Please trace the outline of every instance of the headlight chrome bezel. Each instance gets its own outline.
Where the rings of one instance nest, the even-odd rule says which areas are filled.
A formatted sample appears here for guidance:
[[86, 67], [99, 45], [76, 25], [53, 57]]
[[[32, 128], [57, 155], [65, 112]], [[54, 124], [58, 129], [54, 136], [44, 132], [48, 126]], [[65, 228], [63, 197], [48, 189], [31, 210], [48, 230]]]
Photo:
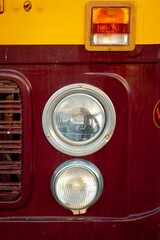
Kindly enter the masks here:
[[[116, 115], [114, 107], [112, 102], [110, 99], [103, 91], [96, 87], [88, 84], [77, 83], [75, 84], [68, 85], [60, 89], [51, 96], [47, 102], [44, 108], [42, 118], [42, 124], [45, 135], [48, 140], [51, 144], [53, 146], [58, 150], [68, 155], [73, 156], [83, 156], [91, 154], [97, 151], [103, 147], [111, 138], [113, 134], [115, 128], [116, 122]], [[92, 138], [85, 141], [73, 141], [67, 138], [61, 134], [56, 125], [54, 114], [60, 104], [68, 98], [73, 96], [78, 97], [82, 95], [87, 96], [89, 101], [95, 101], [95, 105], [99, 106], [102, 110], [102, 116], [104, 117], [100, 131]]]

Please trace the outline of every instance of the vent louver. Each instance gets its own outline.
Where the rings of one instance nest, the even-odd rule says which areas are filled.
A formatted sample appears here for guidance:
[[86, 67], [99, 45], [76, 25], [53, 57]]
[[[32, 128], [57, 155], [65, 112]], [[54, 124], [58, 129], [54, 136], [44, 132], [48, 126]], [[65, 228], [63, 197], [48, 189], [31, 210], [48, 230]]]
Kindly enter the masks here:
[[21, 196], [22, 190], [22, 104], [21, 93], [19, 88], [17, 84], [11, 81], [5, 80], [0, 80], [0, 201], [12, 201], [17, 200]]

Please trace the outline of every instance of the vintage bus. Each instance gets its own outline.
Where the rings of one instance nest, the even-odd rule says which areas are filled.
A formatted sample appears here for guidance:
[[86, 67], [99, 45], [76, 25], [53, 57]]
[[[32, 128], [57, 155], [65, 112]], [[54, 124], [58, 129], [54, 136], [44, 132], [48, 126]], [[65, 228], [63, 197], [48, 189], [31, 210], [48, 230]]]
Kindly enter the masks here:
[[83, 0], [79, 1], [67, 0], [52, 1], [36, 0], [0, 0], [0, 133], [0, 237], [5, 240], [35, 239], [42, 240], [64, 239], [103, 240], [160, 240], [160, 234], [160, 57], [160, 33], [159, 29], [160, 19], [160, 1], [156, 0], [152, 2], [144, 0], [126, 1], [93, 1]]

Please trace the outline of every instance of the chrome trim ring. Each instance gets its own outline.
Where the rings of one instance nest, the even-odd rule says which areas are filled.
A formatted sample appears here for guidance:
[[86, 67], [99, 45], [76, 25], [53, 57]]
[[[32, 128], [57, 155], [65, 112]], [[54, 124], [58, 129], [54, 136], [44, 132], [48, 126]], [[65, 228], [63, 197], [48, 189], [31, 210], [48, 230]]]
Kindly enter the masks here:
[[45, 106], [43, 111], [42, 120], [42, 124], [45, 135], [49, 142], [58, 150], [68, 155], [75, 156], [82, 156], [94, 153], [100, 149], [110, 140], [115, 128], [116, 122], [116, 115], [115, 110], [113, 104], [110, 99], [103, 91], [96, 87], [91, 85], [87, 84], [78, 83], [65, 86], [56, 92], [50, 97]]

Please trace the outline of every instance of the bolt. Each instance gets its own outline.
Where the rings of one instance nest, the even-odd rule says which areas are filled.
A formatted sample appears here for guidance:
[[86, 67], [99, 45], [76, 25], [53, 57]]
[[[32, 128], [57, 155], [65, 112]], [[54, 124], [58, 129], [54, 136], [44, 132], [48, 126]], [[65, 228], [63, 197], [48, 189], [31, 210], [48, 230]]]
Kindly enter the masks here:
[[32, 7], [32, 3], [29, 1], [25, 1], [23, 6], [25, 11], [28, 12], [30, 11]]

